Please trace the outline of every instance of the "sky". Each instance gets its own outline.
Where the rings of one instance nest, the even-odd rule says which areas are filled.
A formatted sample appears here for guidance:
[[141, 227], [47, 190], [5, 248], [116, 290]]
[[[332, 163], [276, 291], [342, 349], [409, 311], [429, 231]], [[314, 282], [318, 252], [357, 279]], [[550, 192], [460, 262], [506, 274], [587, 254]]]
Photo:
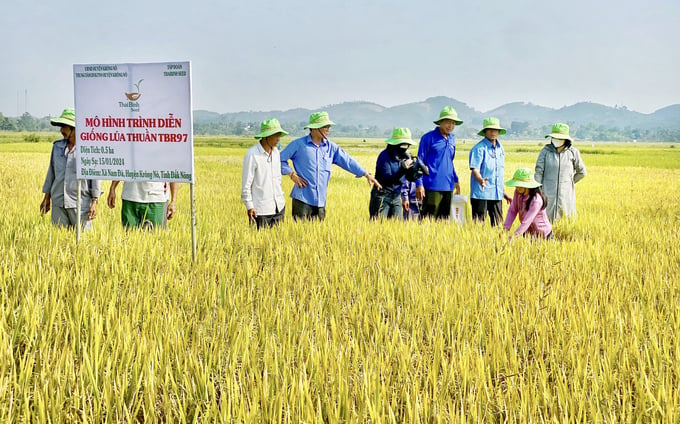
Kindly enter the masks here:
[[271, 111], [298, 108], [319, 109], [327, 105], [351, 101], [369, 101], [388, 107], [438, 96], [452, 97], [483, 113], [507, 103], [521, 101], [556, 108], [587, 101], [649, 113], [680, 101], [680, 0], [649, 0], [645, 2], [626, 0], [488, 0], [466, 1], [436, 0], [287, 0], [283, 1], [233, 0], [148, 0], [104, 2], [77, 0], [59, 4], [46, 0], [8, 0], [0, 17], [3, 63], [0, 67], [0, 112], [6, 116], [17, 116], [27, 112], [36, 117], [59, 115], [64, 107], [73, 106], [73, 64], [104, 64], [144, 62], [191, 61], [193, 108], [221, 113], [244, 111]]

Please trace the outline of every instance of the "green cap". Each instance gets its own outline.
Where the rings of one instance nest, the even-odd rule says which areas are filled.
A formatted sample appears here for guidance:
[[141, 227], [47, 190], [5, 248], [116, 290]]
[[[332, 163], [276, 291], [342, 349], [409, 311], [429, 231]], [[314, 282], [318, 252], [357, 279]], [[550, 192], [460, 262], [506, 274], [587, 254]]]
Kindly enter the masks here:
[[391, 138], [390, 138], [385, 141], [387, 144], [394, 145], [407, 144], [411, 145], [415, 144], [412, 139], [411, 131], [407, 128], [394, 128]]
[[309, 124], [304, 127], [304, 129], [310, 129], [321, 128], [328, 125], [335, 125], [335, 123], [330, 120], [327, 112], [324, 111], [320, 112], [315, 112], [311, 114], [309, 120]]
[[545, 136], [545, 138], [552, 138], [573, 141], [569, 134], [569, 125], [562, 123], [557, 123], [552, 126], [551, 134]]
[[506, 134], [506, 130], [500, 126], [500, 122], [498, 118], [493, 117], [489, 117], [484, 119], [483, 124], [483, 128], [478, 133], [479, 136], [485, 136], [485, 129], [498, 129], [500, 135]]
[[463, 121], [459, 119], [457, 113], [455, 109], [449, 106], [446, 106], [441, 110], [440, 115], [438, 120], [432, 121], [436, 124], [439, 125], [440, 121], [447, 119], [453, 120], [457, 125], [459, 125], [463, 124]]
[[254, 138], [259, 139], [267, 137], [273, 135], [277, 133], [281, 133], [283, 137], [284, 136], [289, 134], [281, 128], [281, 126], [279, 122], [276, 118], [267, 119], [262, 121], [260, 131]]
[[512, 179], [505, 182], [505, 185], [511, 187], [516, 187], [533, 188], [540, 187], [542, 184], [536, 181], [535, 180], [533, 173], [530, 168], [520, 168], [515, 171]]
[[51, 119], [50, 121], [51, 125], [56, 126], [69, 126], [75, 128], [75, 112], [73, 108], [67, 108], [63, 110], [63, 111], [60, 117]]

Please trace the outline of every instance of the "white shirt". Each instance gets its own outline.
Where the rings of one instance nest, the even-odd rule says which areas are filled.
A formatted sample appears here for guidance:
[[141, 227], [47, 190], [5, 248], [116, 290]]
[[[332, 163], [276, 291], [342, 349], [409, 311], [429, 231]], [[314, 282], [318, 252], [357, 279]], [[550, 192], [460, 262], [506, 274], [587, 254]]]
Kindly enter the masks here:
[[246, 152], [243, 164], [241, 192], [241, 198], [247, 210], [254, 209], [259, 216], [273, 215], [283, 210], [285, 206], [285, 200], [281, 185], [282, 183], [280, 154], [277, 148], [272, 149], [271, 155], [267, 154], [259, 142]]
[[163, 203], [167, 200], [167, 196], [165, 192], [165, 182], [144, 182], [126, 181], [123, 186], [122, 199], [142, 203]]

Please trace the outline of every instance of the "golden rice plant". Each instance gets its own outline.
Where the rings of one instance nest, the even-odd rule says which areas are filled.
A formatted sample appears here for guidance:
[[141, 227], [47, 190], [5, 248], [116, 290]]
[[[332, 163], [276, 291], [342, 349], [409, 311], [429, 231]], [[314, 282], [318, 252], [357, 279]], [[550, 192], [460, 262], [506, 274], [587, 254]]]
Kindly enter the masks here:
[[[74, 232], [57, 229], [37, 212], [51, 145], [1, 142], [5, 163], [0, 169], [0, 197], [3, 201], [0, 273], [0, 419], [4, 422], [107, 422], [130, 421], [207, 422], [496, 422], [500, 421], [605, 422], [677, 422], [680, 418], [679, 280], [680, 270], [680, 154], [664, 145], [599, 144], [582, 150], [589, 176], [577, 185], [578, 218], [555, 225], [556, 241], [507, 240], [507, 234], [486, 224], [469, 223], [461, 227], [448, 222], [368, 222], [369, 188], [365, 182], [335, 168], [329, 189], [328, 216], [324, 222], [294, 223], [289, 214], [282, 226], [259, 232], [249, 226], [239, 195], [243, 141], [215, 140], [202, 147], [200, 138], [195, 149], [198, 261], [192, 262], [188, 186], [181, 187], [178, 215], [164, 232], [124, 231], [120, 224], [120, 209], [108, 210], [101, 201], [95, 229], [76, 243]], [[506, 179], [519, 165], [532, 167], [540, 146], [507, 142]], [[342, 144], [372, 172], [382, 143], [347, 141]], [[456, 159], [464, 194], [469, 192], [466, 143]], [[292, 183], [284, 178], [284, 191], [289, 192]]]

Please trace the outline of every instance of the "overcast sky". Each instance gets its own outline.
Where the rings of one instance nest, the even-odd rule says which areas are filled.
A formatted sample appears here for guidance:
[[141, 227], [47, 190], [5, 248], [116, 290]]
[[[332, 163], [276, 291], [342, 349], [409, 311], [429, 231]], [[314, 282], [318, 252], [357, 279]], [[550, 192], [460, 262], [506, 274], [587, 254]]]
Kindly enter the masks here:
[[646, 114], [680, 101], [680, 0], [570, 0], [485, 0], [459, 2], [450, 0], [304, 0], [264, 1], [250, 0], [134, 1], [96, 2], [80, 0], [58, 3], [46, 0], [8, 0], [0, 17], [3, 63], [0, 67], [0, 112], [9, 117], [27, 111], [35, 116], [58, 115], [64, 107], [73, 105], [72, 64], [146, 62], [186, 60], [192, 61], [193, 107], [221, 113], [254, 110], [283, 110], [298, 107], [313, 109], [345, 101], [364, 100], [390, 107], [439, 95], [453, 97], [482, 112], [516, 100], [556, 108], [582, 101], [623, 106]]

